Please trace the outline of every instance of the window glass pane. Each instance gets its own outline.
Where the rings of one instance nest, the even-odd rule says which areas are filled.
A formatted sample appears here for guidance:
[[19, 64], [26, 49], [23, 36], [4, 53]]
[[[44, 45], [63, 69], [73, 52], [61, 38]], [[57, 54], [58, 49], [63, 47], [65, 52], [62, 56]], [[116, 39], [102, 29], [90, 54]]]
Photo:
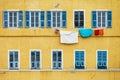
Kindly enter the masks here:
[[35, 65], [36, 64], [32, 63], [32, 67], [35, 67]]
[[12, 23], [13, 19], [12, 21], [12, 17], [10, 17], [10, 21], [8, 22]]
[[13, 61], [13, 52], [10, 52], [10, 62]]
[[75, 14], [74, 18], [76, 19], [73, 20], [78, 20], [78, 12], [76, 10], [74, 16]]
[[31, 11], [31, 17], [34, 17], [34, 13], [35, 12]]
[[101, 17], [101, 13], [102, 12], [98, 11], [98, 16]]
[[58, 10], [57, 15], [57, 17], [60, 17], [60, 12]]
[[12, 68], [13, 67], [13, 63], [10, 63], [10, 67]]
[[18, 63], [15, 63], [15, 67], [18, 67]]
[[107, 12], [103, 11], [102, 14], [103, 17], [105, 17], [105, 13]]
[[56, 67], [57, 67], [55, 62], [54, 64], [53, 62], [53, 68]]
[[61, 51], [59, 51], [58, 54], [58, 61], [61, 61]]
[[15, 51], [15, 61], [18, 61], [18, 53], [19, 52]]
[[76, 22], [74, 23], [76, 28], [78, 28], [78, 21], [74, 21]]
[[58, 67], [61, 68], [61, 63], [58, 63]]
[[38, 69], [40, 65], [38, 61], [36, 67], [37, 65], [37, 67]]
[[36, 61], [40, 61], [40, 52], [38, 50], [36, 53]]
[[57, 55], [55, 51], [53, 53], [53, 61], [57, 61]]
[[80, 20], [84, 20], [84, 12], [82, 11], [80, 11]]
[[33, 50], [31, 53], [31, 61], [35, 61], [35, 52]]
[[80, 21], [80, 27], [83, 27], [84, 25], [84, 21]]

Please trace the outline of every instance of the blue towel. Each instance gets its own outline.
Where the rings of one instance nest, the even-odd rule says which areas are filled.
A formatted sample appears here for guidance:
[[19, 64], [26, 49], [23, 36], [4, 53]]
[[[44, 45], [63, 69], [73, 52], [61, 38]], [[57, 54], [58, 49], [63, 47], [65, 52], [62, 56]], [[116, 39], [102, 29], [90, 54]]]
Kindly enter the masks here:
[[82, 37], [85, 38], [92, 36], [93, 32], [93, 30], [91, 29], [79, 29], [79, 32]]

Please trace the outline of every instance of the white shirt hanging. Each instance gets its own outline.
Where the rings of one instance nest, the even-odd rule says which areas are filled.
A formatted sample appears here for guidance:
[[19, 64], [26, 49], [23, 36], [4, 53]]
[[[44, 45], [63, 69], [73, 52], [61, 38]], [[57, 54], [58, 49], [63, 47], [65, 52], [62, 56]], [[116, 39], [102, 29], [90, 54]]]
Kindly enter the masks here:
[[71, 44], [76, 43], [78, 43], [78, 32], [68, 31], [60, 31], [60, 39], [61, 43]]

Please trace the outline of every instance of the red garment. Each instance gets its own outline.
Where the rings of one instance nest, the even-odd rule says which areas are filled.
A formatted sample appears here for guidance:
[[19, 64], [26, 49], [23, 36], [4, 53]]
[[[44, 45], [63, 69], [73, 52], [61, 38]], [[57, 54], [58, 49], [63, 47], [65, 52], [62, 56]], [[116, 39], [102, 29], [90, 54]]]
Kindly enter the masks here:
[[99, 35], [99, 30], [94, 30], [94, 34], [96, 35]]

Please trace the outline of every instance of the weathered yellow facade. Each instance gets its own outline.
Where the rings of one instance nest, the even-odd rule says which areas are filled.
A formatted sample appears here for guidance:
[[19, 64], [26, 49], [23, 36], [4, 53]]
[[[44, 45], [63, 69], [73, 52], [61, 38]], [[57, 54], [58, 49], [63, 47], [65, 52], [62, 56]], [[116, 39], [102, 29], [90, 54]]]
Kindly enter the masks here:
[[[36, 0], [0, 0], [0, 80], [120, 80], [120, 15], [119, 17], [120, 11], [120, 0], [93, 0], [95, 1], [87, 0]], [[46, 28], [46, 15], [45, 16], [45, 27], [43, 28], [30, 29], [28, 28], [17, 28], [13, 29], [7, 28], [3, 28], [3, 11], [6, 10], [22, 10], [23, 12], [27, 10], [41, 10], [45, 11], [45, 15], [47, 10], [66, 10], [67, 14], [67, 24], [66, 28], [60, 28], [60, 30], [65, 30], [78, 31], [78, 29], [74, 29], [73, 24], [73, 11], [76, 10], [84, 10], [85, 12], [85, 27], [87, 28], [91, 28], [91, 11], [96, 10], [100, 10], [111, 10], [112, 12], [112, 28], [108, 28], [104, 29], [104, 35], [102, 36], [97, 36], [93, 35], [92, 37], [88, 38], [82, 38], [80, 35], [78, 38], [79, 43], [69, 45], [60, 43], [60, 36], [59, 34], [55, 34], [55, 29], [53, 28]], [[63, 50], [63, 69], [61, 70], [52, 70], [51, 67], [51, 50], [53, 50], [54, 49], [59, 50]], [[100, 70], [96, 69], [96, 50], [100, 50], [98, 49], [104, 50], [108, 50], [108, 69], [106, 70]], [[20, 69], [18, 70], [9, 70], [8, 67], [8, 50], [20, 50]], [[74, 50], [85, 50], [86, 52], [86, 68], [83, 70], [74, 70]], [[31, 70], [30, 67], [30, 50], [33, 50], [31, 49], [41, 50], [41, 56], [42, 62], [41, 69], [39, 70]], [[60, 5], [56, 8], [54, 7], [58, 4]], [[24, 24], [24, 20], [23, 18], [23, 22]]]

